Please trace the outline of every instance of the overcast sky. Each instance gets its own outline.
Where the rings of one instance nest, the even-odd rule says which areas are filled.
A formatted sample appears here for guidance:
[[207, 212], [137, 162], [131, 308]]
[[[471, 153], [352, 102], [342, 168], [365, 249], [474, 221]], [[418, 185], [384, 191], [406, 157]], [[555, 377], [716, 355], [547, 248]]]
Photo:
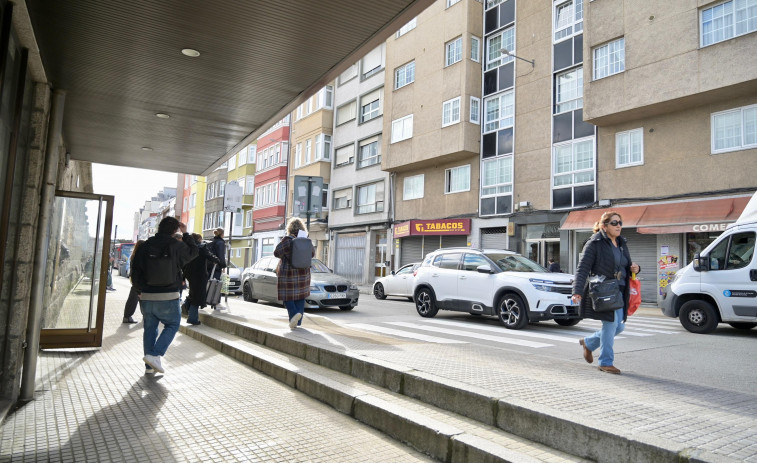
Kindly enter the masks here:
[[145, 201], [149, 200], [165, 187], [177, 187], [177, 174], [158, 171], [123, 167], [92, 163], [93, 175], [93, 193], [115, 195], [113, 218], [113, 230], [110, 235], [112, 239], [116, 224], [118, 225], [117, 238], [124, 239], [132, 239], [134, 220], [134, 213], [144, 206]]

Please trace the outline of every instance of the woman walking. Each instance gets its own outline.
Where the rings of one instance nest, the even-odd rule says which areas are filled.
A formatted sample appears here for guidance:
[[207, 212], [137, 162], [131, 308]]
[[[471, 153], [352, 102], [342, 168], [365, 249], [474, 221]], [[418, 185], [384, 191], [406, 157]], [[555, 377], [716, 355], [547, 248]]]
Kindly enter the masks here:
[[[594, 235], [588, 240], [583, 249], [583, 254], [579, 263], [573, 287], [572, 301], [579, 305], [583, 317], [602, 321], [602, 328], [588, 337], [578, 340], [583, 350], [583, 357], [589, 363], [593, 363], [593, 351], [600, 348], [599, 371], [620, 375], [620, 370], [614, 366], [614, 337], [624, 330], [628, 307], [629, 295], [629, 283], [631, 272], [640, 273], [640, 267], [632, 262], [625, 237], [620, 236], [623, 224], [620, 214], [613, 211], [604, 212], [594, 227]], [[595, 312], [589, 293], [589, 276], [603, 276], [607, 279], [617, 279], [624, 303], [622, 308], [606, 312]]]
[[198, 245], [199, 251], [198, 257], [189, 262], [184, 269], [184, 277], [188, 281], [189, 291], [187, 298], [188, 313], [187, 322], [193, 325], [200, 325], [199, 314], [199, 309], [206, 306], [206, 295], [207, 285], [209, 278], [208, 266], [216, 265], [220, 264], [220, 260], [202, 243], [202, 236], [193, 232], [192, 237]]
[[277, 269], [277, 296], [284, 304], [288, 312], [290, 329], [294, 329], [301, 324], [304, 313], [305, 298], [310, 294], [311, 271], [309, 267], [302, 269], [293, 267], [291, 263], [292, 251], [292, 240], [302, 234], [307, 235], [307, 231], [301, 219], [297, 218], [291, 218], [287, 225], [287, 236], [283, 237], [274, 250], [274, 256], [281, 260]]

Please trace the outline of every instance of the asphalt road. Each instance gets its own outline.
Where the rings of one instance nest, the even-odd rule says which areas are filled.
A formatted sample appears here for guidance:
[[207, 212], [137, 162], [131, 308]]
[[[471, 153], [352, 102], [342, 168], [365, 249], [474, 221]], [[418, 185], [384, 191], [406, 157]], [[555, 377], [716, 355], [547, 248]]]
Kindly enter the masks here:
[[[754, 392], [757, 376], [757, 328], [748, 331], [738, 330], [724, 324], [709, 335], [689, 334], [676, 319], [665, 317], [655, 308], [643, 308], [628, 320], [625, 331], [615, 340], [615, 365], [619, 368], [645, 377], [676, 381], [689, 386], [704, 386], [749, 393]], [[480, 345], [497, 355], [541, 356], [558, 359], [581, 359], [581, 351], [577, 340], [600, 328], [600, 321], [584, 320], [574, 327], [562, 327], [551, 321], [530, 324], [523, 330], [507, 330], [496, 318], [441, 311], [432, 319], [421, 318], [416, 312], [414, 304], [405, 298], [375, 299], [372, 295], [361, 294], [359, 305], [353, 311], [329, 310], [306, 310], [306, 316], [325, 317], [338, 324], [365, 331], [386, 334], [401, 339], [419, 339], [432, 343], [468, 343]]]

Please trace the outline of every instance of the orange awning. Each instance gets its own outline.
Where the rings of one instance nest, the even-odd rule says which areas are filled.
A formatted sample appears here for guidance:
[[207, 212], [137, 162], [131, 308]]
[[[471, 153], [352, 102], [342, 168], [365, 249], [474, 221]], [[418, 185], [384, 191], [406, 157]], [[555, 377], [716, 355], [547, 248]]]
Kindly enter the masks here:
[[649, 233], [653, 234], [716, 231], [722, 231], [728, 223], [736, 221], [751, 197], [743, 197], [684, 201], [638, 206], [621, 206], [609, 208], [585, 210], [571, 212], [561, 228], [565, 230], [590, 230], [603, 213], [607, 211], [615, 211], [621, 215], [625, 227], [637, 228], [638, 233]]

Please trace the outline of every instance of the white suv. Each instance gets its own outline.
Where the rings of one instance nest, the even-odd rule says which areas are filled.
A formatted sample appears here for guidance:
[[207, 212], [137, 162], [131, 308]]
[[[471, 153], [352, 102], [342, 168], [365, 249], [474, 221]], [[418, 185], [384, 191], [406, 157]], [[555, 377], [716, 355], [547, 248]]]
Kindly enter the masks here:
[[422, 317], [434, 317], [439, 310], [449, 310], [481, 315], [497, 316], [508, 329], [522, 329], [530, 322], [554, 319], [559, 325], [570, 326], [577, 324], [580, 320], [578, 307], [571, 303], [573, 275], [560, 273], [551, 273], [536, 263], [514, 252], [502, 250], [462, 248], [444, 248], [428, 254], [416, 272], [413, 295], [417, 311]]

